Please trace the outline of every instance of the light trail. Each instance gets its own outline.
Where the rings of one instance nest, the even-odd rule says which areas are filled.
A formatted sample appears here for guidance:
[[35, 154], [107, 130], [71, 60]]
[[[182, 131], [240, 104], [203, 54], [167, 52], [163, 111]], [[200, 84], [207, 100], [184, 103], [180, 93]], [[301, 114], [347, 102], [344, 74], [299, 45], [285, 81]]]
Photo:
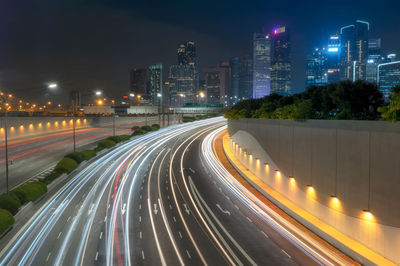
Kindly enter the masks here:
[[316, 241], [268, 207], [261, 200], [256, 197], [234, 178], [223, 166], [216, 157], [214, 151], [214, 140], [216, 136], [226, 129], [226, 125], [209, 134], [204, 140], [202, 144], [202, 155], [205, 161], [208, 166], [225, 186], [246, 206], [254, 212], [258, 216], [273, 227], [279, 233], [300, 249], [318, 263], [322, 265], [335, 265], [335, 263], [341, 265], [348, 265], [340, 256], [321, 245]]

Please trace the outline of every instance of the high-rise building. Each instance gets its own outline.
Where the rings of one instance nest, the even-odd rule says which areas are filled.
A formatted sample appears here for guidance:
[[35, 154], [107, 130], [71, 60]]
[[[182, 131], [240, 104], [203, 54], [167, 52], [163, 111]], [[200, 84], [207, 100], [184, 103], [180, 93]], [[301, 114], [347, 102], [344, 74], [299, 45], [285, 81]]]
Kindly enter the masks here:
[[227, 105], [227, 94], [229, 83], [229, 68], [223, 67], [213, 67], [204, 69], [204, 74], [206, 86], [207, 104], [222, 104]]
[[371, 59], [376, 60], [380, 58], [381, 56], [381, 39], [379, 38], [375, 38], [377, 39], [369, 39], [368, 42], [368, 57], [369, 61]]
[[194, 42], [193, 41], [189, 41], [185, 43], [183, 43], [178, 45], [177, 53], [178, 61], [178, 65], [189, 65], [192, 69], [194, 84], [193, 82], [194, 87], [194, 91], [198, 92], [199, 82], [198, 60], [196, 53], [196, 47]]
[[159, 100], [158, 94], [163, 94], [163, 83], [162, 79], [163, 73], [163, 67], [161, 63], [159, 63], [149, 66], [148, 71], [148, 82], [147, 93], [148, 99], [150, 104], [154, 105], [158, 105], [160, 98]]
[[366, 68], [368, 57], [368, 43], [369, 23], [361, 20], [357, 20], [355, 24], [346, 26], [340, 29], [341, 45], [341, 80], [366, 80]]
[[375, 83], [376, 85], [377, 81], [377, 67], [380, 63], [384, 63], [381, 59], [381, 39], [379, 38], [377, 39], [369, 39], [368, 44], [368, 58], [366, 68], [366, 79], [364, 79], [368, 82]]
[[136, 68], [132, 68], [130, 72], [130, 91], [137, 95], [146, 95], [147, 91], [146, 92], [147, 75], [147, 71], [146, 69]]
[[261, 98], [265, 96], [270, 94], [271, 90], [271, 75], [270, 71], [271, 65], [271, 42], [269, 34], [254, 33], [253, 40], [253, 89], [252, 98]]
[[327, 59], [326, 52], [325, 48], [321, 49], [317, 48], [307, 57], [306, 76], [306, 87], [308, 87], [312, 85], [318, 85], [316, 86], [324, 85], [328, 83], [327, 63]]
[[328, 83], [335, 83], [339, 81], [340, 81], [340, 40], [339, 35], [335, 34], [330, 36], [329, 39], [328, 45], [326, 50], [327, 64], [327, 73]]
[[195, 101], [195, 87], [194, 82], [195, 82], [193, 70], [192, 66], [187, 64], [185, 65], [174, 65], [170, 66], [168, 75], [169, 105], [173, 107], [180, 106], [186, 103]]
[[291, 85], [291, 56], [290, 33], [288, 27], [279, 27], [273, 31], [272, 38], [272, 50], [271, 83], [271, 93], [277, 93], [283, 95], [288, 95], [292, 94]]
[[239, 58], [239, 90], [238, 97], [240, 100], [252, 98], [253, 94], [253, 61], [250, 57], [246, 56]]
[[379, 64], [377, 68], [377, 82], [380, 90], [386, 100], [390, 97], [391, 93], [391, 89], [395, 86], [400, 85], [400, 61], [395, 61], [387, 63]]
[[229, 106], [233, 105], [239, 101], [239, 92], [240, 74], [239, 69], [240, 71], [240, 62], [239, 57], [234, 57], [230, 59], [230, 89], [228, 95], [228, 104]]

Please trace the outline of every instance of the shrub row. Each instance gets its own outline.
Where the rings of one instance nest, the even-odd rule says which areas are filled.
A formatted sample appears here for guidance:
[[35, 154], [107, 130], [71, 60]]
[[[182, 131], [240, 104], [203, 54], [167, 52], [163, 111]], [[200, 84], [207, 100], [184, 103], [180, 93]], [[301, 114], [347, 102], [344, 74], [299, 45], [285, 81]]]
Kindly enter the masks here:
[[204, 115], [188, 116], [183, 116], [183, 121], [184, 123], [189, 122], [191, 122], [204, 119], [212, 118], [218, 116], [218, 114], [202, 114]]
[[14, 222], [14, 215], [16, 214], [21, 206], [28, 202], [37, 200], [40, 197], [47, 192], [47, 185], [64, 173], [70, 173], [77, 168], [80, 163], [86, 160], [88, 160], [96, 156], [96, 151], [115, 146], [119, 142], [129, 140], [131, 136], [127, 135], [122, 135], [118, 136], [113, 136], [99, 142], [97, 147], [93, 150], [85, 150], [81, 152], [75, 152], [68, 154], [58, 162], [54, 170], [46, 176], [43, 180], [24, 184], [14, 189], [8, 194], [0, 194], [0, 234], [9, 228]]
[[152, 124], [151, 126], [147, 125], [141, 126], [143, 127], [136, 126], [132, 127], [133, 133], [132, 132], [131, 136], [136, 136], [146, 134], [148, 132], [152, 131], [156, 131], [160, 129], [160, 125], [158, 124]]

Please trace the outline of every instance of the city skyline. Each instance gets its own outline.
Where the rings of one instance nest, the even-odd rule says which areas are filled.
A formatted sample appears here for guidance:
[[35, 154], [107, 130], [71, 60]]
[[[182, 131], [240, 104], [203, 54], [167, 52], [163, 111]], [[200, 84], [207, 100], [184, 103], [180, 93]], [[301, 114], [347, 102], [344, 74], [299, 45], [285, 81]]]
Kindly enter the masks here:
[[[25, 90], [42, 86], [46, 82], [54, 80], [71, 89], [92, 90], [98, 88], [106, 91], [116, 91], [121, 93], [129, 89], [129, 77], [125, 72], [133, 66], [148, 66], [156, 62], [161, 62], [167, 67], [176, 61], [175, 54], [167, 51], [173, 51], [178, 43], [188, 40], [193, 40], [197, 43], [200, 62], [199, 69], [217, 65], [219, 61], [251, 53], [251, 41], [253, 33], [263, 30], [269, 31], [278, 25], [287, 25], [291, 28], [293, 64], [292, 88], [296, 91], [304, 90], [305, 83], [306, 56], [312, 46], [321, 42], [341, 26], [346, 25], [359, 18], [371, 22], [370, 38], [382, 38], [382, 47], [388, 52], [398, 52], [398, 36], [394, 18], [397, 3], [393, 1], [392, 9], [382, 12], [382, 7], [370, 8], [366, 2], [363, 6], [352, 2], [347, 8], [353, 8], [354, 12], [334, 19], [329, 19], [321, 14], [335, 14], [339, 7], [331, 6], [328, 10], [317, 6], [315, 1], [308, 1], [301, 7], [295, 8], [301, 15], [293, 17], [294, 10], [282, 10], [278, 5], [255, 3], [251, 7], [233, 3], [231, 14], [220, 14], [225, 3], [219, 3], [214, 10], [207, 13], [208, 21], [202, 24], [205, 19], [203, 12], [194, 12], [194, 7], [189, 5], [182, 8], [189, 12], [182, 17], [183, 23], [172, 16], [159, 15], [158, 10], [148, 16], [150, 10], [142, 4], [136, 4], [135, 9], [131, 4], [122, 2], [110, 4], [88, 2], [83, 4], [77, 1], [69, 3], [46, 3], [39, 4], [5, 3], [2, 10], [7, 11], [1, 17], [7, 27], [3, 28], [4, 41], [0, 45], [3, 60], [0, 64], [0, 85], [12, 91]], [[244, 24], [227, 19], [239, 15], [253, 17]], [[96, 22], [106, 30], [100, 32], [96, 30], [97, 26], [90, 21], [102, 15], [104, 19]], [[77, 19], [70, 25], [66, 25], [64, 21], [73, 16]], [[137, 21], [143, 22], [146, 31], [133, 25]], [[321, 11], [310, 18], [311, 7]], [[159, 10], [170, 10], [166, 6], [160, 5]], [[220, 22], [225, 18], [224, 22], [212, 27], [213, 22]], [[100, 52], [102, 56], [94, 56], [95, 52]], [[161, 47], [156, 43], [163, 39]], [[188, 19], [189, 13], [195, 15]], [[39, 12], [31, 12], [27, 10], [36, 10]], [[156, 36], [149, 32], [157, 32]], [[385, 21], [379, 20], [384, 16]], [[67, 32], [68, 39], [63, 32]]]

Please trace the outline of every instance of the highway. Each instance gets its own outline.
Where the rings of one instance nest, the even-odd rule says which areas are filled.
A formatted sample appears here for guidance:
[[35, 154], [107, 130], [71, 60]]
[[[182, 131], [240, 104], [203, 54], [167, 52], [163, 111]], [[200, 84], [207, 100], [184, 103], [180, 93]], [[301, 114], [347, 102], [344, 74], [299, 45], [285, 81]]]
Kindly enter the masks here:
[[236, 184], [218, 163], [212, 153], [213, 137], [226, 126], [226, 121], [220, 117], [202, 121], [172, 126], [133, 139], [117, 147], [74, 172], [69, 181], [42, 206], [23, 228], [16, 232], [11, 231], [14, 237], [3, 248], [0, 254], [0, 265], [209, 265], [337, 265], [342, 263], [331, 256], [328, 251], [317, 248], [306, 239], [301, 238], [294, 230], [277, 218]]
[[[9, 161], [12, 162], [9, 166], [9, 175], [10, 189], [25, 182], [31, 178], [46, 174], [65, 154], [73, 151], [73, 139], [72, 130], [57, 132], [45, 135], [33, 136], [20, 139], [9, 140]], [[95, 142], [113, 135], [112, 125], [100, 127], [80, 129], [76, 130], [76, 139], [77, 151], [92, 148], [96, 146]], [[0, 145], [0, 193], [5, 192], [5, 152], [4, 141]], [[131, 123], [116, 124], [116, 134], [130, 134], [132, 125], [138, 125], [140, 126], [145, 124], [144, 118], [133, 118], [135, 121]], [[154, 123], [154, 121], [150, 121], [149, 124]]]

